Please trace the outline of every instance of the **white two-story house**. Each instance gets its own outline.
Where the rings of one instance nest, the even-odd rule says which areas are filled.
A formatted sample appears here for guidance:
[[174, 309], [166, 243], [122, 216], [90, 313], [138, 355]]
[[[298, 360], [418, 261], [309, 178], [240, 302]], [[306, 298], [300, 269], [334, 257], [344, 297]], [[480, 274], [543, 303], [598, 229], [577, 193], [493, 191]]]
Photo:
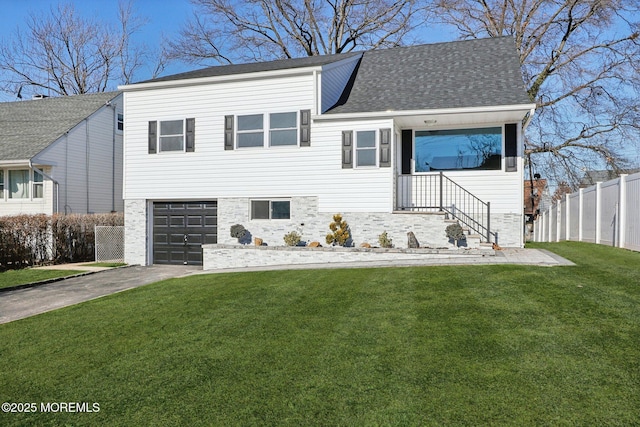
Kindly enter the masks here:
[[269, 245], [283, 245], [283, 235], [296, 230], [305, 241], [324, 241], [333, 215], [339, 212], [349, 224], [353, 242], [377, 244], [379, 234], [386, 231], [397, 247], [406, 246], [408, 231], [413, 231], [421, 244], [446, 245], [444, 217], [455, 218], [487, 242], [497, 242], [502, 246], [523, 247], [523, 131], [535, 108], [525, 92], [514, 41], [510, 38], [492, 38], [258, 63], [213, 67], [119, 87], [124, 93], [124, 141], [125, 259], [131, 264], [173, 263], [200, 263], [202, 243], [238, 243], [230, 234], [231, 225], [240, 224]]
[[0, 215], [72, 213], [104, 213], [123, 210], [122, 185], [122, 164], [123, 122], [122, 94], [118, 92], [109, 92], [0, 103]]

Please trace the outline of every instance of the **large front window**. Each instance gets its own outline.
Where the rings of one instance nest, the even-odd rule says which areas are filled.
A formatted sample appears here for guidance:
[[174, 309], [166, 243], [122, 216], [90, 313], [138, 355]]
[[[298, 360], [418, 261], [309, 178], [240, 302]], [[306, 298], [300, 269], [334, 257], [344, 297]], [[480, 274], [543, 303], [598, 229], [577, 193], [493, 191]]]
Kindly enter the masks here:
[[501, 170], [502, 140], [502, 127], [493, 127], [491, 128], [461, 129], [453, 130], [415, 131], [415, 172], [443, 171], [456, 170]]

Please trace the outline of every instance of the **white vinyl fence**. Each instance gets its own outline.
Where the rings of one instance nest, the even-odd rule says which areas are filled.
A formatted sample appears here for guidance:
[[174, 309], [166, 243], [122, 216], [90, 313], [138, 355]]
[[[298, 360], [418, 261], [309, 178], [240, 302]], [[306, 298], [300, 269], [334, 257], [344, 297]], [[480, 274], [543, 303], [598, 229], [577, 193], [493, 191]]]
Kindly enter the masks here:
[[592, 186], [567, 195], [560, 201], [541, 214], [534, 223], [534, 241], [541, 242], [554, 242], [564, 240], [582, 241], [613, 246], [640, 251], [640, 173], [630, 175], [621, 175], [619, 178]]

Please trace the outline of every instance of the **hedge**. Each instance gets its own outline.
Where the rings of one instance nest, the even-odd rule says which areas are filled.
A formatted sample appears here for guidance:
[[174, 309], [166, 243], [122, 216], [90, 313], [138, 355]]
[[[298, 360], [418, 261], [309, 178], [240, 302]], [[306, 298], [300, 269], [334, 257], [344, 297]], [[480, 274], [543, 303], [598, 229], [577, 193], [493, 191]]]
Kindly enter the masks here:
[[94, 225], [123, 225], [124, 221], [123, 214], [118, 213], [112, 214], [96, 214], [84, 215], [74, 214], [68, 215], [58, 214], [50, 216], [45, 214], [9, 216], [0, 217], [0, 270], [15, 269], [42, 264], [56, 264], [74, 262], [92, 261], [94, 257], [95, 236], [94, 231]]

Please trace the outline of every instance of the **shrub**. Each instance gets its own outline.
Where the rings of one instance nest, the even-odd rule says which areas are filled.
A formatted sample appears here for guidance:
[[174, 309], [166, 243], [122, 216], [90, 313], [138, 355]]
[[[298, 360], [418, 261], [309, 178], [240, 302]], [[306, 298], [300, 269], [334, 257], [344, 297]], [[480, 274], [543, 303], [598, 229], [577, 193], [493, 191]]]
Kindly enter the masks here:
[[378, 241], [381, 247], [384, 248], [393, 248], [392, 239], [388, 237], [388, 235], [386, 231], [383, 232], [383, 233], [378, 236]]
[[284, 236], [284, 241], [286, 245], [291, 246], [296, 246], [301, 240], [301, 236], [295, 231], [291, 231]]
[[21, 215], [0, 217], [0, 270], [11, 268], [21, 268], [50, 262], [57, 263], [93, 261], [95, 254], [95, 225], [124, 225], [124, 216], [120, 213], [116, 214], [97, 214], [83, 215], [75, 214], [67, 215], [57, 214], [50, 216], [42, 214], [32, 215]]
[[351, 238], [351, 235], [349, 227], [346, 221], [343, 220], [341, 214], [335, 214], [333, 217], [333, 222], [329, 226], [332, 233], [327, 234], [326, 239], [327, 244], [335, 244], [341, 246], [345, 246]]
[[446, 234], [447, 237], [454, 240], [457, 243], [458, 240], [465, 240], [466, 238], [464, 231], [460, 225], [459, 223], [454, 223], [449, 225], [448, 225], [445, 230]]
[[240, 240], [241, 239], [246, 236], [247, 230], [240, 224], [236, 224], [231, 226], [230, 233], [231, 237], [236, 238]]

